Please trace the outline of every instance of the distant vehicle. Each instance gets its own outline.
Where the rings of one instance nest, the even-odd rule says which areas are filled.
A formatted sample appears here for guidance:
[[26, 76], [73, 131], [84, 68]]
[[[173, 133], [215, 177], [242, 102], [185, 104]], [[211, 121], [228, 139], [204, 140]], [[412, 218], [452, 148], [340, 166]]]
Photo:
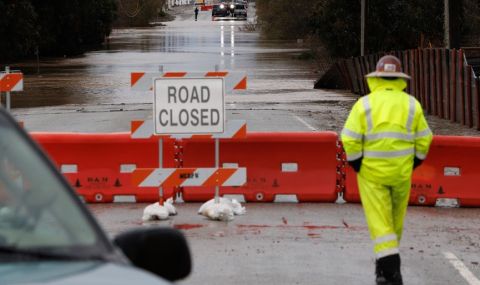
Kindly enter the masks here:
[[235, 20], [239, 19], [246, 20], [247, 18], [247, 8], [244, 4], [240, 3], [226, 2], [221, 2], [221, 3], [213, 5], [212, 10], [212, 20], [220, 20], [224, 19], [229, 20]]
[[248, 0], [240, 0], [239, 2], [240, 4], [244, 4], [247, 9], [248, 9]]
[[83, 284], [104, 284], [131, 285], [133, 279], [136, 284], [149, 285], [172, 284], [169, 282], [187, 277], [191, 268], [190, 253], [185, 239], [179, 231], [169, 228], [153, 227], [134, 230], [121, 234], [110, 240], [91, 214], [56, 168], [23, 129], [19, 127], [8, 113], [0, 106], [0, 285], [17, 284], [60, 284], [64, 285]]
[[237, 19], [241, 19], [246, 20], [247, 18], [247, 7], [243, 4], [235, 4], [235, 7], [233, 11], [233, 17]]
[[213, 5], [212, 10], [212, 20], [216, 20], [220, 18], [226, 18], [231, 16], [230, 11], [230, 4], [226, 3], [219, 3], [221, 4], [217, 4]]

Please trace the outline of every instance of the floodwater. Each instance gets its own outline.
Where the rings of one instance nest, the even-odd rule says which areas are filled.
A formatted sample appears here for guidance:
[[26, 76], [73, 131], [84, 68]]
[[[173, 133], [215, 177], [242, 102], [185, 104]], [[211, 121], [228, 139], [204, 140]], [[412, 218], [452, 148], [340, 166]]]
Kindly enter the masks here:
[[115, 29], [110, 37], [109, 42], [103, 49], [86, 53], [81, 57], [46, 59], [42, 57], [38, 66], [36, 61], [12, 64], [11, 69], [20, 69], [25, 75], [24, 92], [13, 94], [12, 108], [65, 105], [70, 104], [100, 104], [145, 103], [151, 102], [151, 94], [130, 91], [130, 72], [135, 71], [155, 72], [161, 68], [165, 71], [214, 71], [217, 65], [220, 70], [245, 71], [249, 77], [248, 86], [248, 94], [262, 94], [303, 91], [312, 92], [316, 66], [313, 62], [295, 59], [306, 49], [299, 43], [284, 41], [272, 41], [261, 39], [259, 33], [248, 31], [255, 12], [250, 6], [249, 21], [211, 21], [210, 12], [200, 12], [199, 21], [195, 22], [190, 8], [175, 8], [176, 20], [157, 27], [129, 29]]

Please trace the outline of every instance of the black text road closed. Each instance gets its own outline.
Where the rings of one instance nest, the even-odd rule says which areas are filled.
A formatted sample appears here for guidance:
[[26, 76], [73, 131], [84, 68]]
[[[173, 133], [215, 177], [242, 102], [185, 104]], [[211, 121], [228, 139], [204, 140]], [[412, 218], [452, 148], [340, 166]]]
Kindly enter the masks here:
[[154, 80], [154, 110], [155, 134], [199, 134], [224, 133], [224, 85], [223, 78], [158, 78]]

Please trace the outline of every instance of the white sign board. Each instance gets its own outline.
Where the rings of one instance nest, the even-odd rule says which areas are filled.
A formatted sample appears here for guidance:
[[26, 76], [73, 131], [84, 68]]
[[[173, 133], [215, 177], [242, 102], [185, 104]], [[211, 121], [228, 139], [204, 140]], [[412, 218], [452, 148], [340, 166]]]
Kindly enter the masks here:
[[202, 134], [223, 133], [225, 125], [224, 104], [224, 78], [156, 78], [154, 81], [154, 130], [156, 135], [169, 134]]

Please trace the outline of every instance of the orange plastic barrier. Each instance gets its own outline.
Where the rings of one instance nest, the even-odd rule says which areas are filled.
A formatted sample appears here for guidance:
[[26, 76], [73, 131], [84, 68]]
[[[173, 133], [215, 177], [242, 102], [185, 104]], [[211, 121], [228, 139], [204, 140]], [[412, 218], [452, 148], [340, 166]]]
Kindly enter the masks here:
[[[247, 185], [240, 187], [220, 187], [220, 194], [237, 194], [244, 195], [246, 201], [259, 202], [273, 202], [276, 195], [296, 195], [299, 202], [334, 202], [337, 198], [336, 182], [337, 156], [337, 134], [332, 132], [323, 132], [321, 133], [248, 133], [245, 139], [220, 140], [220, 167], [247, 167]], [[194, 139], [183, 142], [183, 167], [214, 167], [215, 163], [214, 146], [214, 140], [205, 140]], [[214, 198], [214, 188], [184, 187], [183, 192], [183, 200], [188, 201], [205, 201]]]
[[[480, 180], [478, 176], [480, 172], [480, 137], [435, 136], [432, 143], [428, 156], [424, 163], [414, 171], [410, 201], [410, 205], [435, 205], [438, 199], [457, 199], [460, 206], [467, 207], [480, 206]], [[346, 180], [346, 190], [344, 195], [344, 199], [349, 202], [360, 202], [355, 174], [351, 167], [347, 167]]]
[[[113, 202], [115, 196], [135, 196], [136, 202], [147, 202], [158, 201], [158, 188], [154, 187], [142, 188], [132, 185], [132, 171], [136, 168], [143, 168], [158, 167], [159, 163], [158, 147], [158, 139], [131, 139], [129, 133], [95, 134], [65, 133], [31, 133], [31, 135], [42, 147], [80, 195], [88, 202]], [[173, 140], [164, 140], [164, 167], [170, 167], [174, 166], [173, 157]], [[173, 196], [173, 189], [165, 189], [165, 197]]]

